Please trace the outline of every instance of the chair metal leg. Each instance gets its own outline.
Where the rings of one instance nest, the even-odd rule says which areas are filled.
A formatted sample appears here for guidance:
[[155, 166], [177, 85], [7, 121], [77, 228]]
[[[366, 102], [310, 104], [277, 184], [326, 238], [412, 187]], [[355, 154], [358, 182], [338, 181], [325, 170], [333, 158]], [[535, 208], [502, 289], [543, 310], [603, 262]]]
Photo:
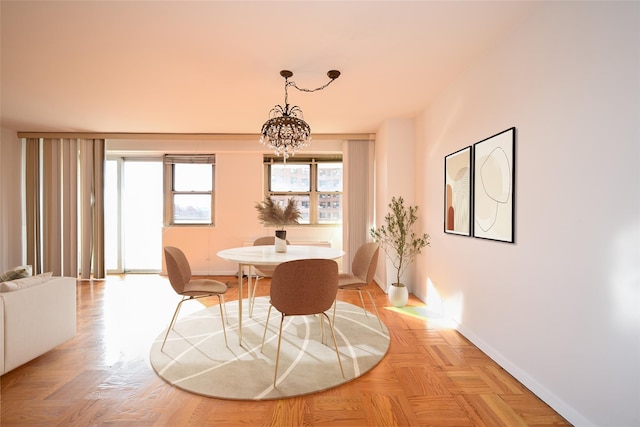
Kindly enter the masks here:
[[264, 330], [262, 344], [261, 348], [261, 352], [263, 352], [264, 344], [267, 330], [272, 306], [271, 304], [269, 307], [267, 316], [265, 324], [265, 328]]
[[226, 318], [226, 322], [228, 326], [229, 324], [228, 316], [227, 312], [226, 305], [224, 298], [224, 295], [218, 295], [219, 300], [221, 299], [223, 307], [224, 307], [224, 317]]
[[[343, 378], [346, 378], [341, 360], [334, 329], [331, 319], [324, 311], [321, 315], [321, 326], [322, 342], [324, 345], [324, 318], [326, 318], [330, 329], [339, 365]], [[276, 387], [280, 353], [282, 336], [282, 331], [285, 315], [281, 314], [280, 324], [278, 334], [278, 342], [274, 373], [274, 388]], [[263, 349], [268, 325], [269, 315], [268, 315], [263, 336], [262, 348]], [[270, 313], [272, 305], [268, 308]]]
[[[227, 337], [225, 323], [225, 316], [223, 313], [223, 301], [222, 295], [217, 295], [219, 302], [220, 313], [221, 315], [221, 320], [223, 331], [225, 342], [225, 344], [228, 348], [228, 344]], [[226, 308], [225, 306], [225, 310], [226, 312]]]
[[331, 321], [325, 313], [325, 316], [321, 316], [320, 318], [321, 328], [321, 343], [326, 345], [325, 342], [324, 321], [324, 318], [327, 317], [329, 325], [330, 328], [331, 326]]
[[[361, 292], [366, 292], [369, 296], [371, 303], [373, 307], [380, 326], [382, 330], [384, 330], [383, 325], [380, 318], [379, 313], [371, 292], [365, 289], [361, 289], [342, 289], [343, 291], [352, 290], [357, 290], [360, 297], [363, 310], [368, 317], [368, 313], [365, 307], [365, 302]], [[337, 301], [337, 297], [335, 302], [334, 300], [333, 321], [334, 326], [335, 324], [335, 317]]]
[[253, 281], [252, 292], [250, 289], [249, 294], [249, 316], [252, 318], [255, 301], [258, 283], [260, 278], [261, 277], [257, 276], [256, 275], [254, 283]]
[[183, 297], [181, 301], [178, 304], [175, 311], [169, 326], [161, 347], [161, 352], [163, 349], [169, 334], [171, 330], [172, 330], [179, 313], [182, 303], [189, 299], [192, 299], [189, 297]]
[[[189, 300], [201, 298], [205, 297], [210, 295], [203, 295], [205, 296], [189, 297], [183, 297], [177, 306], [171, 321], [161, 347], [161, 351], [163, 350], [167, 339], [170, 332], [173, 328], [175, 324], [178, 317], [181, 306], [184, 302]], [[225, 344], [228, 346], [225, 323], [225, 317], [228, 324], [228, 317], [226, 314], [226, 306], [224, 303], [224, 296], [219, 294], [215, 295], [218, 297], [221, 317], [221, 321], [223, 329], [224, 339], [225, 337]]]
[[368, 316], [368, 313], [366, 309], [364, 300], [362, 294], [362, 290], [358, 288], [357, 290], [360, 298], [363, 310], [364, 311], [366, 316]]
[[279, 359], [281, 345], [282, 331], [283, 323], [285, 315], [283, 314], [282, 313], [280, 323], [278, 341], [276, 360], [275, 364], [274, 381], [274, 389], [276, 386]]
[[372, 294], [367, 290], [363, 290], [368, 294], [370, 299], [376, 315], [378, 319], [381, 329], [384, 330], [383, 325], [380, 319], [379, 313], [378, 312], [377, 307], [375, 303]]
[[336, 325], [335, 324], [336, 309], [337, 303], [337, 297], [334, 301], [333, 309], [332, 324]]
[[322, 315], [326, 317], [328, 321], [330, 328], [334, 344], [334, 346], [338, 360], [341, 372], [343, 378], [346, 378], [344, 372], [343, 367], [340, 356], [334, 329], [332, 324], [327, 314], [326, 313], [322, 313]]

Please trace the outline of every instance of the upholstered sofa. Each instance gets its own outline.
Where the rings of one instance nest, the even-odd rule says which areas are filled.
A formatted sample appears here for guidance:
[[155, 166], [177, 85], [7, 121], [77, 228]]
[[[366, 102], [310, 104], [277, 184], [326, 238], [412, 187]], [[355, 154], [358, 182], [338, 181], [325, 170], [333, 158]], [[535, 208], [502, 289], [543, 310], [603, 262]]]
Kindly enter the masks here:
[[76, 332], [76, 279], [71, 277], [54, 277], [44, 274], [0, 283], [0, 376], [21, 365], [43, 354], [75, 336]]

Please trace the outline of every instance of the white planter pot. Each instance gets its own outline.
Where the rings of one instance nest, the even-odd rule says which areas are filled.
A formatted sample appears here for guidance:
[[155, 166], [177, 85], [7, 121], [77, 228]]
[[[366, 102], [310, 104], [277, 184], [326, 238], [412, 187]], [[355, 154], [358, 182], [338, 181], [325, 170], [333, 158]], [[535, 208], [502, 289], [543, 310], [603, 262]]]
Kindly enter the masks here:
[[284, 253], [287, 252], [286, 234], [286, 230], [276, 230], [275, 233], [275, 251], [280, 253]]
[[393, 306], [398, 308], [403, 307], [407, 304], [408, 300], [408, 289], [404, 286], [393, 286], [393, 285], [389, 287], [388, 298], [390, 302]]

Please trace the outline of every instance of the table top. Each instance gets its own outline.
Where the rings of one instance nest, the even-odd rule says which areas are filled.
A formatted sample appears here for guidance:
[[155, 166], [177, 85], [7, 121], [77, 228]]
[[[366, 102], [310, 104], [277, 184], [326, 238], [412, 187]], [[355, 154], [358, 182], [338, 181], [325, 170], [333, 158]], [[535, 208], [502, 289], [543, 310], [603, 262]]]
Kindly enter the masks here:
[[344, 251], [333, 248], [319, 246], [287, 245], [287, 252], [281, 253], [275, 251], [275, 245], [265, 245], [263, 246], [246, 246], [227, 249], [218, 252], [217, 256], [226, 260], [243, 264], [260, 265], [277, 265], [281, 263], [294, 260], [319, 258], [326, 259], [336, 259], [344, 256]]

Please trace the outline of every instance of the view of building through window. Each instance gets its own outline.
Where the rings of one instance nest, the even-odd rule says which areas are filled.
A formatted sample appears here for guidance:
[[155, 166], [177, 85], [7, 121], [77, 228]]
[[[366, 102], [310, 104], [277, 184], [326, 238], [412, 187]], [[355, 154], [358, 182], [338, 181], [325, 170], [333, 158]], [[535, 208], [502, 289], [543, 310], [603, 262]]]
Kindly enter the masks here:
[[295, 162], [291, 161], [286, 164], [274, 163], [267, 163], [269, 182], [268, 195], [283, 204], [291, 197], [295, 198], [302, 213], [301, 224], [341, 224], [342, 217], [343, 166], [341, 162], [321, 162], [313, 160], [303, 163], [297, 159]]

